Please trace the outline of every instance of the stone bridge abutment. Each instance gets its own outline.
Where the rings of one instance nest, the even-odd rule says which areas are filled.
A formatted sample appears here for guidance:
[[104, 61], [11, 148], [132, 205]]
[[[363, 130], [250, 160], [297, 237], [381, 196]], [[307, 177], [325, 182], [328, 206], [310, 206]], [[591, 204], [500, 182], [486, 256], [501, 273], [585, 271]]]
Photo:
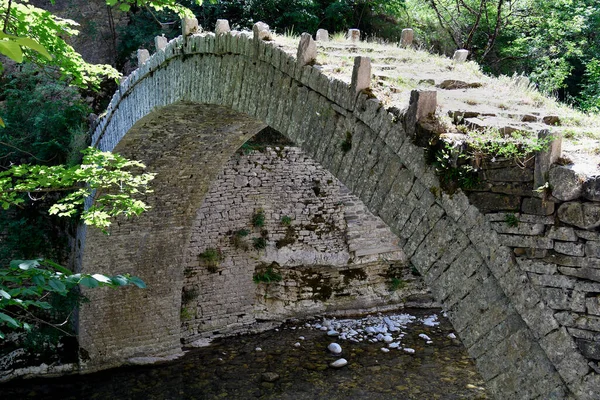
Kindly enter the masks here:
[[[99, 290], [85, 292], [92, 302], [82, 306], [79, 318], [79, 343], [87, 354], [80, 367], [87, 372], [119, 365], [131, 359], [177, 356], [180, 352], [180, 316], [184, 255], [196, 209], [200, 207], [209, 185], [232, 153], [267, 124], [285, 135], [333, 174], [385, 222], [400, 239], [404, 253], [421, 274], [444, 309], [493, 394], [502, 399], [595, 398], [600, 383], [565, 328], [559, 324], [526, 275], [520, 269], [511, 250], [501, 244], [499, 236], [485, 217], [461, 191], [450, 196], [436, 189], [441, 186], [431, 167], [426, 164], [423, 149], [414, 145], [410, 136], [418, 115], [431, 106], [430, 95], [416, 96], [406, 115], [392, 115], [365, 91], [364, 73], [370, 76], [369, 59], [356, 57], [352, 84], [329, 78], [307, 59], [292, 57], [273, 42], [257, 39], [270, 37], [259, 27], [253, 36], [241, 32], [193, 34], [173, 40], [151, 57], [120, 85], [104, 117], [99, 120], [92, 140], [100, 149], [114, 151], [146, 163], [149, 171], [158, 173], [149, 202], [153, 209], [134, 221], [119, 221], [111, 227], [109, 237], [92, 230], [81, 233], [81, 264], [83, 271], [136, 274], [146, 281], [149, 289]], [[300, 47], [312, 52], [311, 41], [303, 37]]]

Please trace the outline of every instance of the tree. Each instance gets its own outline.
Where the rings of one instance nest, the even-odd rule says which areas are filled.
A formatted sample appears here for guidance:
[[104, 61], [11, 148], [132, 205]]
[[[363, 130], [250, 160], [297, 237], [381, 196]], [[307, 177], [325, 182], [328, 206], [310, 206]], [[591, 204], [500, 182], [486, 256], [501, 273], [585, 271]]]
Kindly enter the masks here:
[[[65, 193], [49, 208], [49, 213], [64, 217], [80, 217], [85, 224], [105, 230], [115, 216], [121, 215], [127, 217], [136, 216], [149, 208], [139, 197], [151, 192], [148, 185], [155, 175], [141, 172], [145, 167], [142, 163], [125, 159], [119, 155], [90, 148], [85, 150], [82, 163], [74, 166], [58, 165], [15, 164], [0, 173], [0, 204], [5, 211], [10, 207], [22, 207], [25, 202], [38, 200], [51, 193]], [[119, 73], [110, 66], [89, 64], [64, 40], [65, 36], [76, 34], [76, 22], [59, 18], [46, 11], [15, 0], [0, 0], [0, 12], [3, 16], [0, 37], [0, 53], [16, 62], [31, 61], [43, 67], [54, 69], [70, 84], [82, 88], [97, 88], [103, 78], [119, 78]], [[53, 309], [49, 299], [56, 295], [64, 297], [76, 291], [79, 284], [88, 287], [117, 287], [132, 284], [141, 288], [146, 285], [138, 278], [124, 274], [110, 277], [100, 274], [84, 274], [74, 273], [54, 262], [42, 258], [31, 260], [13, 260], [7, 268], [0, 268], [0, 339], [5, 337], [4, 328], [17, 328], [32, 329], [34, 323], [46, 323], [37, 313]], [[190, 15], [190, 11], [173, 0], [107, 0], [107, 4], [127, 11], [132, 5], [157, 9], [169, 9], [183, 16]], [[84, 207], [87, 198], [92, 200], [88, 207]]]

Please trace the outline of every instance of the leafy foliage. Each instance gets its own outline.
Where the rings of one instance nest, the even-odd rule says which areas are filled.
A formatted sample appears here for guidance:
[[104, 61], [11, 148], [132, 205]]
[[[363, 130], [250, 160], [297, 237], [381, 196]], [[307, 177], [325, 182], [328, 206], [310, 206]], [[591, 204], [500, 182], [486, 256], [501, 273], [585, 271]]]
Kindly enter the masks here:
[[4, 79], [0, 80], [0, 89], [4, 101], [0, 107], [0, 113], [6, 122], [6, 128], [0, 130], [0, 166], [6, 167], [12, 164], [24, 163], [37, 163], [48, 164], [65, 163], [72, 165], [80, 161], [81, 157], [80, 151], [86, 147], [87, 135], [86, 117], [91, 111], [79, 95], [78, 90], [58, 80], [61, 76], [46, 69], [40, 69], [31, 64], [21, 66], [20, 71], [5, 75]]
[[[139, 215], [149, 207], [136, 196], [151, 192], [147, 185], [156, 175], [151, 173], [137, 174], [130, 170], [146, 168], [143, 163], [129, 160], [119, 155], [108, 152], [103, 152], [89, 147], [84, 153], [83, 164], [69, 167], [63, 165], [49, 166], [23, 164], [14, 166], [0, 173], [0, 204], [5, 210], [12, 206], [22, 205], [26, 200], [25, 196], [32, 197], [55, 191], [66, 191], [70, 192], [50, 207], [49, 213], [69, 217], [79, 215], [85, 224], [105, 229], [110, 226], [112, 217], [123, 215], [127, 217]], [[89, 196], [94, 196], [93, 205], [83, 210], [85, 199]]]
[[57, 69], [63, 78], [70, 84], [83, 88], [92, 87], [97, 88], [104, 77], [117, 78], [121, 75], [113, 68], [107, 65], [96, 65], [85, 62], [80, 54], [75, 51], [72, 46], [66, 42], [65, 38], [77, 34], [77, 23], [71, 20], [59, 18], [47, 11], [28, 4], [23, 4], [13, 1], [1, 0], [0, 9], [10, 16], [5, 19], [4, 31], [12, 34], [2, 37], [0, 52], [17, 62], [32, 61], [44, 66]]
[[[38, 259], [34, 260], [15, 260], [11, 262], [9, 267], [0, 270], [0, 329], [7, 327], [13, 329], [22, 328], [26, 330], [31, 330], [34, 323], [40, 323], [40, 319], [33, 310], [51, 310], [52, 306], [49, 302], [49, 294], [56, 294], [65, 297], [79, 285], [90, 288], [103, 287], [117, 287], [129, 285], [134, 285], [141, 288], [145, 288], [144, 282], [138, 278], [127, 275], [106, 276], [101, 274], [75, 274], [61, 266], [48, 260]], [[4, 338], [5, 334], [0, 330], [0, 339]]]

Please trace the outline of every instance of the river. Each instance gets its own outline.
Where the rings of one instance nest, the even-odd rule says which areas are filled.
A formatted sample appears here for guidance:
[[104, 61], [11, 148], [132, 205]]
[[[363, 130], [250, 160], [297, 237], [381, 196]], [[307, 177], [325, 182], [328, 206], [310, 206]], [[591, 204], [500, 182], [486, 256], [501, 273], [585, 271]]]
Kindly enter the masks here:
[[[2, 398], [25, 399], [102, 399], [119, 400], [132, 399], [149, 400], [188, 399], [374, 399], [488, 399], [483, 383], [464, 347], [454, 336], [452, 326], [439, 310], [413, 309], [385, 315], [376, 314], [352, 319], [315, 319], [303, 321], [288, 321], [279, 328], [258, 334], [217, 339], [208, 346], [189, 350], [184, 357], [172, 362], [151, 366], [119, 368], [88, 375], [13, 381], [0, 386]], [[326, 349], [333, 341], [342, 347], [342, 354], [335, 355]], [[348, 364], [340, 368], [334, 368], [329, 364], [343, 357]]]

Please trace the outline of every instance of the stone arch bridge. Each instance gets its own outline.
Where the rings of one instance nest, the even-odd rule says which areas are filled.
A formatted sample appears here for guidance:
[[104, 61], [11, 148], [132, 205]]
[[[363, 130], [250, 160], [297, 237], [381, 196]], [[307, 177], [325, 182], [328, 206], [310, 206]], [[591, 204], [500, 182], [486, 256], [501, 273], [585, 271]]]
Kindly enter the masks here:
[[304, 34], [295, 57], [269, 38], [268, 29], [258, 23], [253, 33], [189, 33], [166, 44], [158, 42], [160, 50], [121, 83], [106, 112], [95, 128], [92, 142], [101, 149], [114, 151], [146, 163], [150, 171], [158, 172], [149, 212], [132, 222], [122, 221], [114, 224], [108, 237], [94, 230], [80, 231], [80, 260], [83, 271], [128, 272], [143, 277], [150, 289], [98, 290], [87, 292], [92, 301], [80, 310], [78, 330], [81, 348], [85, 350], [80, 369], [87, 372], [119, 365], [132, 358], [172, 357], [181, 354], [180, 320], [183, 250], [195, 215], [211, 182], [232, 153], [266, 125], [282, 132], [347, 186], [400, 237], [405, 254], [421, 274], [444, 309], [492, 393], [499, 399], [528, 399], [599, 398], [599, 381], [564, 326], [560, 324], [516, 262], [512, 250], [504, 246], [490, 223], [461, 191], [450, 196], [433, 189], [441, 186], [431, 167], [426, 164], [423, 150], [411, 141], [417, 119], [436, 108], [430, 93], [415, 93], [406, 113], [392, 115], [369, 93], [370, 63], [366, 57], [355, 57], [351, 84], [329, 77], [313, 64], [316, 48], [311, 38]]

